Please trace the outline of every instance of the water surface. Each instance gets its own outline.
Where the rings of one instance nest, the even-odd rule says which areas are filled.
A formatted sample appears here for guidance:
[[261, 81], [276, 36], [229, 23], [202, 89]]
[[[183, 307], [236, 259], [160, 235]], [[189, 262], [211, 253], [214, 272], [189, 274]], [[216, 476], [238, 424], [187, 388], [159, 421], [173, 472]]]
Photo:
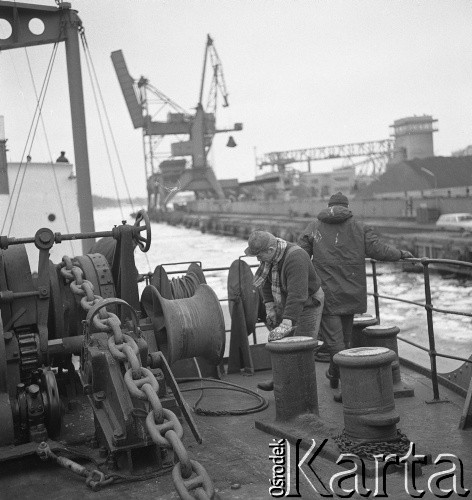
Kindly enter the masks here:
[[[201, 261], [204, 268], [229, 267], [233, 261], [242, 255], [247, 242], [239, 238], [207, 234], [202, 234], [199, 230], [152, 223], [152, 242], [150, 250], [145, 254], [137, 249], [135, 255], [138, 270], [143, 273], [154, 270], [155, 265], [186, 261]], [[472, 352], [472, 318], [433, 312], [434, 327], [437, 351], [456, 356], [469, 357]], [[401, 335], [423, 346], [428, 346], [428, 335], [425, 308], [405, 303], [382, 299], [379, 306], [382, 325], [397, 325], [401, 330]], [[380, 263], [377, 268], [381, 274], [379, 278], [379, 294], [397, 297], [424, 304], [424, 286], [422, 274], [402, 272], [401, 265], [392, 263]], [[431, 274], [432, 303], [437, 308], [471, 312], [472, 292], [472, 281], [461, 279], [444, 279], [438, 274]], [[118, 209], [95, 210], [95, 223], [97, 231], [107, 231], [123, 220]], [[219, 298], [227, 298], [226, 272], [215, 271], [206, 274], [208, 284], [214, 289]], [[400, 354], [429, 366], [429, 356], [399, 341]], [[460, 365], [460, 361], [438, 360], [439, 371], [446, 372]], [[368, 312], [374, 313], [373, 300], [371, 296], [368, 301]], [[372, 291], [372, 280], [368, 278], [368, 291]], [[250, 264], [258, 263], [255, 258], [245, 260]], [[131, 224], [132, 218], [125, 216]], [[166, 270], [177, 269], [167, 266]], [[176, 267], [183, 269], [185, 265]], [[127, 215], [132, 211], [128, 208]], [[369, 263], [366, 270], [370, 271]]]

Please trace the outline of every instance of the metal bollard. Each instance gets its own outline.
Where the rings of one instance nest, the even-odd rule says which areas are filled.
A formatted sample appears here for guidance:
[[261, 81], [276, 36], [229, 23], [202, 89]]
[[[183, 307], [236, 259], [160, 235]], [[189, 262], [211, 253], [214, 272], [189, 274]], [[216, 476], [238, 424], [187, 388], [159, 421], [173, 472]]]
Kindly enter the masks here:
[[397, 435], [396, 423], [401, 419], [395, 410], [391, 365], [395, 358], [395, 353], [390, 349], [379, 347], [362, 347], [344, 350], [334, 356], [334, 360], [340, 368], [340, 375], [342, 390], [345, 432], [350, 439], [359, 441], [385, 441], [395, 439]]
[[398, 354], [398, 346], [397, 335], [401, 330], [396, 326], [374, 325], [376, 326], [368, 326], [364, 328], [361, 334], [362, 346], [384, 347], [390, 349], [395, 352], [396, 356], [395, 360], [392, 363], [392, 373], [394, 392], [394, 397], [407, 397], [414, 396], [414, 392], [413, 388], [403, 383], [401, 377], [400, 366]]
[[357, 314], [354, 316], [353, 323], [352, 334], [351, 339], [344, 339], [347, 348], [351, 348], [360, 347], [367, 345], [362, 343], [362, 333], [363, 329], [367, 327], [372, 325], [376, 325], [379, 323], [378, 319], [374, 316], [370, 314]]
[[318, 405], [315, 362], [314, 357], [314, 350], [317, 345], [317, 341], [310, 337], [300, 336], [288, 337], [275, 341], [267, 343], [266, 348], [270, 351], [272, 365], [274, 386], [274, 395], [276, 407], [276, 421], [286, 421], [302, 414], [311, 413], [318, 415]]

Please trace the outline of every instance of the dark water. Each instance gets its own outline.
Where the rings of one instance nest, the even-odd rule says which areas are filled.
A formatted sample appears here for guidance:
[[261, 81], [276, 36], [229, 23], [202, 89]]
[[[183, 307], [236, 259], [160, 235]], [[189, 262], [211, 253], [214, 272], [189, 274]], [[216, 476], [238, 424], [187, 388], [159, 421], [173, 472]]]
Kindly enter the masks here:
[[[198, 230], [171, 226], [164, 224], [152, 224], [152, 244], [148, 253], [144, 254], [137, 249], [135, 256], [139, 272], [151, 271], [159, 264], [184, 261], [201, 261], [204, 268], [229, 267], [234, 260], [241, 256], [246, 245], [244, 240], [232, 237], [203, 234]], [[472, 318], [434, 312], [433, 317], [437, 352], [469, 358], [472, 353]], [[381, 324], [398, 326], [401, 330], [400, 335], [426, 347], [428, 346], [428, 337], [425, 308], [381, 298], [380, 307]], [[423, 274], [401, 272], [401, 265], [392, 263], [378, 265], [378, 271], [383, 274], [378, 278], [379, 294], [396, 297], [425, 304]], [[472, 313], [472, 280], [446, 279], [437, 274], [431, 274], [431, 281], [432, 304], [438, 308]], [[115, 209], [95, 211], [96, 231], [109, 230], [121, 221], [121, 214]], [[206, 274], [208, 283], [220, 298], [227, 298], [226, 272], [216, 271]], [[425, 365], [429, 365], [429, 356], [399, 341], [400, 354], [418, 361]], [[446, 360], [438, 360], [439, 370], [445, 372], [459, 366], [461, 362]], [[373, 299], [369, 297], [368, 312], [374, 313]], [[372, 282], [368, 277], [368, 289], [372, 292]], [[249, 264], [257, 262], [255, 258], [246, 260]], [[370, 271], [369, 263], [366, 270]]]

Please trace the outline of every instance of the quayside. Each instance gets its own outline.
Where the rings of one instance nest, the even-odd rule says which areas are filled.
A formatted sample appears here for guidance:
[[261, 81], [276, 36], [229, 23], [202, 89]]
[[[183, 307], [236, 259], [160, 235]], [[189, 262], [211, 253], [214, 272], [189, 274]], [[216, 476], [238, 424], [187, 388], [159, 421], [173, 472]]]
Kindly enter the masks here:
[[[309, 222], [316, 216], [316, 211], [322, 204], [305, 202], [307, 212], [302, 216], [295, 212], [290, 215], [270, 214], [271, 203], [265, 203], [266, 213], [240, 213], [230, 211], [235, 203], [199, 203], [184, 208], [187, 210], [177, 210], [166, 212], [151, 211], [151, 219], [157, 222], [162, 221], [174, 225], [181, 225], [188, 228], [197, 228], [204, 233], [232, 236], [246, 239], [254, 229], [263, 229], [288, 241], [296, 242]], [[386, 241], [395, 246], [407, 249], [418, 257], [427, 257], [456, 260], [471, 262], [472, 242], [471, 233], [467, 231], [451, 230], [440, 230], [432, 223], [418, 223], [411, 219], [390, 216], [374, 217], [365, 209], [363, 202], [354, 199], [351, 203], [353, 212], [376, 231]], [[435, 263], [435, 267], [443, 271], [470, 276], [471, 272], [469, 267], [450, 266], [447, 262]], [[277, 210], [277, 204], [273, 203], [273, 209]]]
[[[317, 498], [314, 488], [328, 496], [336, 486], [333, 477], [354, 467], [335, 463], [349, 442], [339, 437], [350, 424], [346, 419], [346, 401], [336, 402], [325, 375], [326, 363], [315, 361], [309, 382], [309, 411], [298, 412], [299, 404], [280, 382], [287, 375], [265, 345], [256, 342], [265, 338], [265, 325], [253, 317], [255, 334], [248, 334], [248, 296], [252, 298], [252, 281], [247, 279], [251, 268], [239, 258], [229, 266], [208, 267], [195, 254], [194, 273], [210, 277], [222, 273], [229, 278], [228, 293], [219, 294], [215, 304], [208, 286], [200, 283], [189, 298], [159, 299], [167, 332], [158, 329], [158, 302], [149, 302], [148, 283], [154, 283], [164, 295], [168, 283], [174, 292], [190, 287], [189, 262], [163, 263], [151, 273], [138, 269], [139, 289], [136, 281], [133, 241], [141, 243], [144, 250], [152, 240], [151, 231], [160, 227], [150, 224], [144, 211], [139, 213], [136, 223], [117, 225], [114, 229], [93, 234], [97, 237], [112, 237], [120, 251], [118, 260], [109, 265], [102, 254], [72, 258], [73, 275], [79, 278], [81, 274], [100, 292], [86, 314], [80, 312], [80, 301], [70, 301], [67, 258], [56, 267], [39, 258], [38, 280], [31, 283], [32, 289], [20, 296], [15, 280], [11, 278], [13, 302], [28, 299], [38, 306], [40, 285], [49, 276], [51, 307], [47, 346], [49, 365], [43, 361], [39, 334], [28, 345], [30, 358], [42, 375], [37, 382], [43, 395], [44, 405], [33, 420], [33, 385], [26, 378], [35, 376], [15, 363], [10, 343], [24, 334], [26, 328], [16, 331], [2, 309], [4, 350], [1, 377], [3, 392], [0, 485], [4, 498], [211, 498], [190, 492], [179, 496], [171, 471], [190, 458], [204, 468], [215, 490], [214, 499], [268, 499], [275, 475], [283, 477], [285, 490], [305, 498]], [[420, 299], [402, 302], [422, 312], [428, 333], [428, 343], [407, 341], [409, 360], [383, 366], [381, 373], [391, 385], [393, 408], [399, 418], [395, 428], [415, 446], [416, 458], [426, 454], [427, 464], [408, 465], [406, 475], [404, 462], [385, 468], [385, 480], [376, 478], [372, 453], [396, 453], [402, 458], [406, 453], [396, 440], [387, 445], [382, 441], [356, 443], [352, 449], [364, 463], [365, 487], [372, 490], [371, 497], [410, 498], [425, 489], [424, 498], [437, 498], [436, 476], [454, 467], [454, 476], [444, 477], [439, 485], [445, 491], [456, 487], [455, 497], [471, 488], [472, 450], [469, 353], [447, 357], [461, 366], [449, 373], [438, 373], [436, 360], [442, 357], [435, 344], [435, 316], [444, 313], [432, 305], [429, 268], [435, 261], [415, 259], [423, 267], [423, 291]], [[143, 367], [147, 364], [163, 389], [157, 392], [163, 407], [175, 414], [183, 427], [182, 448], [161, 447], [158, 436], [150, 438], [143, 421], [153, 414], [154, 404], [128, 394], [128, 385], [124, 382], [130, 361], [110, 357], [109, 341], [121, 332], [135, 340]], [[390, 331], [394, 326], [388, 313], [388, 303], [400, 301], [379, 286], [376, 262], [367, 261], [371, 271], [371, 315], [358, 316], [353, 342], [358, 343], [355, 352], [393, 352], [384, 348], [366, 346], [365, 325]], [[24, 265], [20, 247], [34, 240], [44, 257], [44, 247], [87, 235], [53, 235], [41, 231], [34, 238], [2, 239], [3, 272], [13, 278], [15, 259]], [[305, 463], [276, 470], [273, 448], [291, 450], [293, 463], [296, 452], [295, 443], [300, 439], [299, 460], [310, 450], [314, 438], [319, 455], [312, 462], [313, 470]], [[139, 311], [107, 334], [97, 329], [99, 309], [121, 306], [121, 311]], [[49, 459], [42, 461], [36, 453], [45, 447], [46, 442], [54, 455], [68, 458], [95, 475], [79, 475]], [[28, 386], [27, 403], [29, 418], [21, 420], [24, 410], [15, 408], [15, 401], [24, 404], [22, 384]], [[59, 301], [68, 311], [62, 333], [57, 329]], [[256, 384], [274, 376], [274, 392], [261, 392]], [[220, 325], [227, 339], [225, 357], [214, 332]], [[22, 382], [10, 390], [10, 375], [18, 365]], [[187, 354], [177, 345], [191, 344], [195, 330], [200, 338]], [[288, 375], [294, 379], [309, 371], [311, 356], [304, 367]], [[414, 363], [423, 351], [430, 360], [426, 367]], [[6, 444], [9, 420], [14, 422], [13, 441]], [[342, 483], [342, 488], [359, 488], [352, 476]], [[368, 378], [357, 380], [361, 391], [370, 384]], [[403, 352], [404, 334], [398, 333], [399, 353]], [[471, 317], [469, 312], [449, 311], [454, 316]], [[352, 382], [341, 375], [341, 390]], [[166, 412], [164, 420], [170, 429], [171, 415]], [[192, 475], [198, 484], [202, 476], [194, 471]], [[74, 352], [74, 368], [67, 361]], [[58, 400], [50, 390], [58, 387]], [[7, 291], [1, 293], [4, 308]], [[189, 321], [183, 327], [179, 315]], [[130, 339], [120, 345], [132, 346]], [[172, 375], [178, 380], [177, 392]], [[139, 331], [132, 326], [137, 321]]]

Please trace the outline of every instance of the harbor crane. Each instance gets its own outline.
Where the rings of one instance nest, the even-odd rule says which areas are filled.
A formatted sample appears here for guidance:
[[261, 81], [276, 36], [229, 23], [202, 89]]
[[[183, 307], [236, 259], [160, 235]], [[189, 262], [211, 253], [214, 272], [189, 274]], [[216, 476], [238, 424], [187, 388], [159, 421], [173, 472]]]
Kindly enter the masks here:
[[[225, 198], [223, 190], [207, 160], [208, 153], [211, 147], [214, 135], [218, 133], [242, 130], [242, 123], [235, 123], [231, 129], [216, 129], [216, 114], [219, 94], [225, 108], [229, 105], [222, 65], [211, 36], [207, 35], [198, 103], [194, 114], [189, 113], [149, 83], [143, 76], [137, 81], [130, 76], [121, 50], [112, 52], [111, 56], [115, 69], [134, 128], [141, 128], [143, 132], [143, 141], [149, 209], [165, 209], [166, 205], [178, 191], [194, 191], [198, 193], [211, 193], [219, 199]], [[167, 135], [189, 135], [188, 140], [171, 143], [171, 158], [161, 162], [157, 168], [156, 149], [159, 142]], [[208, 59], [212, 68], [212, 75], [207, 104], [203, 103]], [[155, 121], [154, 116], [166, 106], [173, 110], [167, 114], [167, 121]], [[191, 168], [187, 167], [185, 156], [192, 156]], [[236, 145], [234, 139], [230, 136], [227, 146], [232, 147]]]
[[311, 161], [327, 160], [340, 158], [367, 157], [367, 159], [354, 165], [356, 168], [370, 163], [374, 163], [374, 174], [381, 173], [377, 170], [383, 169], [383, 165], [377, 165], [379, 162], [384, 164], [392, 156], [394, 148], [394, 139], [386, 139], [384, 140], [345, 144], [275, 152], [271, 152], [257, 157], [257, 165], [261, 168], [268, 165], [276, 167], [279, 172], [284, 173], [287, 165], [295, 163], [306, 162], [308, 165], [308, 171], [311, 172]]

